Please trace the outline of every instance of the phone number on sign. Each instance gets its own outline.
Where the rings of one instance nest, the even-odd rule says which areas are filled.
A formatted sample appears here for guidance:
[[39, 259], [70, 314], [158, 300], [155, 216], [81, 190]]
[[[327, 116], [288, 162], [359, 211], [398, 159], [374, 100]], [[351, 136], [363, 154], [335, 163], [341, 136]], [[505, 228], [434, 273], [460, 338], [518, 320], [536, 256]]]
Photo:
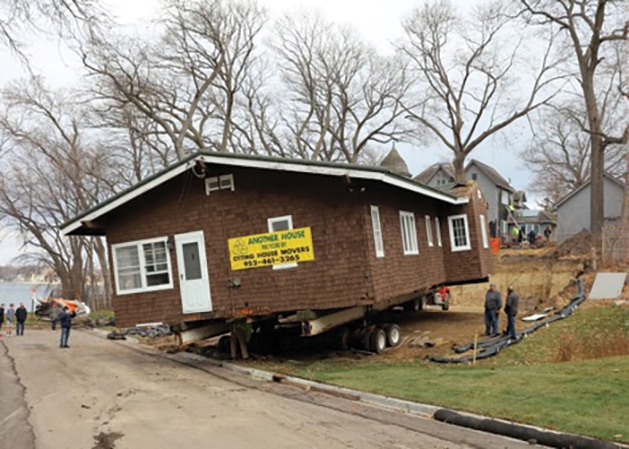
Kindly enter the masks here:
[[256, 260], [247, 260], [242, 263], [246, 267], [251, 267], [272, 265], [276, 265], [290, 263], [298, 262], [300, 259], [299, 255], [293, 254], [294, 255], [279, 256], [277, 257], [267, 258]]

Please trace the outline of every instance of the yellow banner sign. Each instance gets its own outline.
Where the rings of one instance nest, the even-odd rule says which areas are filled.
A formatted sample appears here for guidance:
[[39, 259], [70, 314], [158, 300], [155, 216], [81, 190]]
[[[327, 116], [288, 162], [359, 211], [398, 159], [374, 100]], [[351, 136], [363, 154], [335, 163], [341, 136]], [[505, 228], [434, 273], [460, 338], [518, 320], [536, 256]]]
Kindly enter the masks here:
[[310, 227], [239, 237], [227, 240], [230, 254], [230, 261], [232, 270], [237, 270], [276, 265], [285, 265], [314, 260], [314, 254]]

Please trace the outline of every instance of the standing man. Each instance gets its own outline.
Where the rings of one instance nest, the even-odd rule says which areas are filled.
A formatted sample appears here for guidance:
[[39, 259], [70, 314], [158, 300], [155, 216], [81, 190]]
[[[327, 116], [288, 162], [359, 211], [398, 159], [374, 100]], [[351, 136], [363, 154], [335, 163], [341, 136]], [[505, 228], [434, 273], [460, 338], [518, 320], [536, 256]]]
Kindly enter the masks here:
[[519, 297], [515, 294], [513, 286], [509, 286], [504, 310], [507, 315], [508, 320], [507, 333], [511, 339], [517, 339], [517, 336], [515, 328], [515, 318], [518, 312], [518, 307]]
[[13, 325], [14, 327], [15, 316], [15, 312], [14, 305], [11, 303], [9, 306], [9, 308], [6, 313], [7, 323], [7, 336], [11, 336]]
[[24, 336], [25, 323], [28, 313], [23, 303], [19, 303], [21, 304], [15, 312], [15, 316], [17, 321], [16, 328], [16, 335], [20, 336]]
[[2, 329], [4, 321], [5, 309], [5, 304], [3, 303], [1, 304], [0, 305], [0, 332]]
[[487, 336], [498, 336], [498, 313], [502, 306], [501, 296], [494, 283], [491, 283], [489, 289], [486, 293], [485, 300], [485, 314], [484, 316]]
[[70, 312], [68, 306], [64, 306], [62, 311], [59, 315], [57, 320], [58, 320], [61, 326], [61, 331], [60, 348], [69, 348], [68, 341], [72, 324], [72, 320], [75, 316], [75, 312]]

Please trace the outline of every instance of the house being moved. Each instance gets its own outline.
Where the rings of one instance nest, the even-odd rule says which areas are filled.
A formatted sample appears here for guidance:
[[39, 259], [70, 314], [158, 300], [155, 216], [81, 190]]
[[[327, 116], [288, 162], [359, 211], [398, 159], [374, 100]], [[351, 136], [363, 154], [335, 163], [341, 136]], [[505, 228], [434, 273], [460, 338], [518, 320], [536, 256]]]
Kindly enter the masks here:
[[487, 280], [493, 265], [487, 234], [487, 203], [473, 181], [446, 192], [427, 187], [384, 168], [211, 152], [197, 153], [100, 204], [62, 225], [65, 235], [106, 235], [115, 289], [113, 304], [120, 328], [155, 322], [188, 325], [229, 321], [239, 317], [272, 320], [306, 312], [317, 315], [358, 307], [362, 310], [380, 309], [409, 301], [438, 286]]

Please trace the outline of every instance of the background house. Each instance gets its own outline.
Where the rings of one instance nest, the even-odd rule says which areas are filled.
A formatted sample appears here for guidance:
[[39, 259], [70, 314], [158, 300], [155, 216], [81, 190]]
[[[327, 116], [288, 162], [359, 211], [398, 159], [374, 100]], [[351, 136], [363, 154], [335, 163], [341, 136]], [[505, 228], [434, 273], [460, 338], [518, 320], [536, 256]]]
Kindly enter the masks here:
[[[473, 158], [465, 168], [466, 178], [475, 181], [480, 187], [488, 204], [489, 229], [492, 237], [503, 235], [508, 235], [508, 205], [514, 205], [517, 209], [521, 208], [526, 200], [525, 192], [519, 192], [514, 189], [507, 180], [491, 167]], [[438, 163], [432, 165], [414, 178], [415, 181], [432, 187], [439, 188], [455, 182], [455, 173], [451, 163]]]
[[[559, 200], [554, 206], [557, 216], [557, 239], [560, 243], [581, 231], [591, 229], [590, 210], [591, 182], [588, 181]], [[604, 216], [606, 220], [617, 219], [621, 216], [621, 211], [624, 192], [624, 185], [614, 177], [606, 173], [604, 176]]]

